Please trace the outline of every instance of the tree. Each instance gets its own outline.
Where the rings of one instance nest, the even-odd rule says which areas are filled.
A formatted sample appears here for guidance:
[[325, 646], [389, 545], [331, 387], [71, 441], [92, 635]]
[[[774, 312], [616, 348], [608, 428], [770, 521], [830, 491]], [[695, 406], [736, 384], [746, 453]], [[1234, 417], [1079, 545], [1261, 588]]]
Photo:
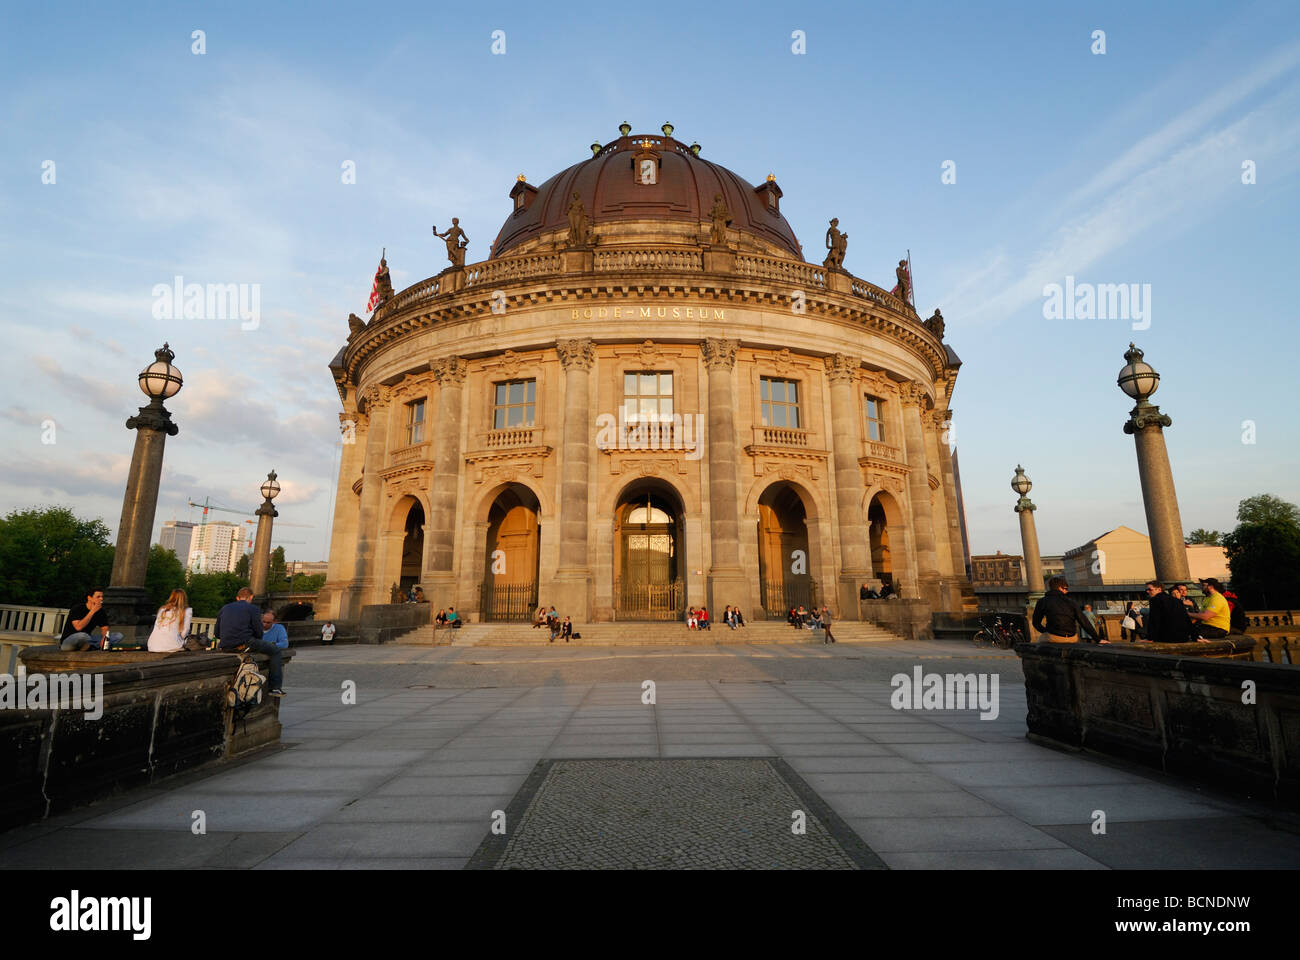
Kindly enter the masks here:
[[146, 573], [146, 588], [151, 606], [156, 609], [162, 606], [167, 600], [172, 590], [186, 587], [186, 572], [184, 566], [173, 550], [155, 544], [150, 548]]
[[1242, 522], [1223, 539], [1231, 573], [1232, 586], [1247, 609], [1290, 609], [1300, 606], [1300, 511], [1296, 506], [1271, 495], [1266, 494], [1244, 499], [1239, 506], [1238, 517]]
[[55, 607], [69, 607], [84, 600], [88, 590], [107, 586], [112, 567], [114, 549], [110, 542], [108, 529], [101, 519], [90, 520], [77, 517], [65, 506], [12, 512], [0, 521], [0, 602]]
[[309, 574], [299, 573], [294, 576], [291, 587], [291, 593], [316, 593], [321, 589], [326, 579], [325, 574]]
[[190, 603], [195, 617], [215, 617], [221, 606], [234, 600], [238, 591], [249, 584], [247, 580], [239, 577], [235, 573], [223, 572], [201, 574], [190, 573], [187, 584]]
[[1196, 545], [1204, 544], [1209, 545], [1219, 545], [1222, 536], [1220, 532], [1216, 530], [1207, 530], [1203, 528], [1198, 528], [1190, 532], [1185, 543]]
[[287, 563], [285, 557], [285, 551], [283, 546], [278, 546], [271, 552], [267, 582], [267, 592], [283, 592], [289, 590], [289, 584], [287, 576]]
[[1236, 516], [1241, 523], [1262, 523], [1274, 520], [1300, 528], [1300, 508], [1271, 494], [1261, 494], [1241, 500]]
[[245, 579], [250, 578], [251, 553], [243, 553], [239, 559], [234, 572], [239, 576]]

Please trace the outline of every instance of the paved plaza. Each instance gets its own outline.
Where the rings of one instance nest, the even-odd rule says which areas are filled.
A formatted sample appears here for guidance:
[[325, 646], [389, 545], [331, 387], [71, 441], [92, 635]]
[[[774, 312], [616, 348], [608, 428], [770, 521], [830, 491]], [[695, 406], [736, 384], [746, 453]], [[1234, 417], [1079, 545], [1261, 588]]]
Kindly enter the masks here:
[[[1052, 868], [1271, 868], [1300, 866], [1300, 833], [1292, 814], [1117, 761], [1051, 749], [1025, 740], [1025, 697], [1019, 659], [1010, 653], [951, 642], [848, 645], [740, 644], [720, 647], [535, 649], [363, 646], [301, 649], [286, 675], [282, 746], [241, 762], [200, 771], [0, 835], [0, 866], [11, 868], [200, 868], [727, 867]], [[979, 710], [895, 710], [889, 678], [920, 666], [924, 672], [998, 675], [998, 717], [980, 720]], [[807, 814], [805, 833], [791, 829], [794, 808]], [[355, 705], [342, 702], [355, 683]], [[1106, 832], [1094, 832], [1101, 811]]]

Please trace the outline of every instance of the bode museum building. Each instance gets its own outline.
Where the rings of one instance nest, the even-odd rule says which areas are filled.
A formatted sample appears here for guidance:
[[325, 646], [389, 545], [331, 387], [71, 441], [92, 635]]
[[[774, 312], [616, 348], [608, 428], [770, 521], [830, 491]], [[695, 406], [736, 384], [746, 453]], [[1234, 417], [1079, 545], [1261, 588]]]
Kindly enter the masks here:
[[634, 135], [625, 123], [618, 137], [536, 187], [521, 176], [509, 191], [510, 207], [487, 260], [466, 264], [467, 237], [457, 220], [436, 235], [447, 243], [447, 270], [395, 293], [382, 262], [370, 322], [350, 316], [351, 335], [330, 365], [342, 403], [343, 441], [326, 585], [318, 599], [318, 617], [357, 618], [363, 605], [389, 603], [395, 587], [419, 585], [434, 608], [453, 606], [470, 620], [527, 620], [541, 603], [577, 622], [681, 619], [687, 606], [738, 606], [747, 617], [783, 616], [792, 605], [825, 604], [837, 618], [858, 619], [862, 584], [929, 601], [933, 610], [960, 610], [966, 579], [957, 486], [947, 439], [951, 397], [960, 361], [944, 341], [941, 314], [922, 320], [914, 309], [902, 264], [895, 294], [851, 275], [842, 266], [848, 237], [830, 220], [823, 263], [809, 263], [781, 208], [782, 191], [772, 175], [754, 185], [670, 134]]

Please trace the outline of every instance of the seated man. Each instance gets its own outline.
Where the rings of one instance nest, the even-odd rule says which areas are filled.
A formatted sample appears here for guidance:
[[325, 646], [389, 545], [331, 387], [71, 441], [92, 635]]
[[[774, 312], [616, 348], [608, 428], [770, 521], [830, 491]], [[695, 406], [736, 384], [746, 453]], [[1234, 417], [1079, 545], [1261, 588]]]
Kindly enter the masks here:
[[1154, 642], [1165, 643], [1184, 643], [1189, 641], [1192, 625], [1186, 610], [1173, 594], [1165, 592], [1158, 581], [1152, 580], [1147, 582], [1146, 589], [1149, 599], [1149, 614], [1147, 628], [1147, 639]]
[[461, 620], [459, 614], [455, 611], [454, 607], [449, 607], [446, 620], [449, 626], [454, 629], [459, 629], [461, 625]]
[[1211, 640], [1225, 637], [1229, 634], [1231, 614], [1229, 604], [1223, 595], [1221, 582], [1214, 578], [1208, 578], [1200, 582], [1206, 598], [1202, 610], [1190, 613], [1189, 617], [1197, 623], [1194, 628], [1198, 640], [1207, 642]]
[[64, 625], [60, 641], [60, 648], [65, 651], [75, 651], [101, 648], [108, 632], [107, 617], [102, 609], [103, 599], [103, 588], [96, 587], [88, 592], [84, 602], [71, 608]]
[[267, 610], [262, 615], [263, 638], [273, 643], [281, 650], [288, 649], [289, 643], [286, 628], [278, 622], [274, 611]]
[[266, 654], [270, 659], [268, 683], [270, 696], [283, 697], [282, 653], [279, 647], [263, 638], [262, 619], [258, 610], [252, 603], [253, 591], [245, 586], [237, 593], [236, 600], [223, 606], [218, 613], [212, 635], [220, 640], [218, 650], [225, 652], [234, 652], [241, 647], [253, 652]]

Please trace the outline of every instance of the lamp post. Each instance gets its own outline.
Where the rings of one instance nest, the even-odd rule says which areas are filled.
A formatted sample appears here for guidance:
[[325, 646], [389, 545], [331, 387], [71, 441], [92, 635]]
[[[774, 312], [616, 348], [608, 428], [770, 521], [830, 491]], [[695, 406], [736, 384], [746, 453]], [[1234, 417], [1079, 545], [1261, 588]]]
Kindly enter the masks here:
[[1118, 375], [1117, 384], [1136, 404], [1123, 428], [1125, 433], [1134, 435], [1141, 486], [1156, 576], [1162, 582], [1185, 581], [1190, 579], [1185, 544], [1170, 464], [1162, 430], [1172, 425], [1172, 420], [1147, 400], [1158, 388], [1160, 376], [1151, 366], [1143, 361], [1144, 352], [1131, 343], [1125, 354], [1126, 364]]
[[261, 487], [261, 492], [265, 500], [256, 512], [258, 520], [253, 554], [250, 567], [250, 588], [253, 592], [255, 599], [261, 599], [267, 592], [273, 518], [279, 515], [272, 502], [281, 490], [276, 473], [272, 470]]
[[1014, 509], [1019, 516], [1028, 593], [1032, 602], [1044, 593], [1041, 559], [1034, 517], [1035, 506], [1028, 498], [1027, 494], [1032, 487], [1032, 483], [1024, 472], [1021, 466], [1017, 465], [1015, 475], [1011, 482], [1011, 488], [1021, 496]]
[[181, 372], [171, 363], [175, 355], [166, 343], [155, 352], [155, 359], [138, 376], [139, 387], [150, 400], [126, 421], [126, 428], [137, 431], [123, 502], [109, 587], [105, 592], [105, 612], [112, 625], [121, 627], [125, 638], [133, 636], [137, 628], [152, 619], [146, 588], [146, 571], [159, 490], [165, 439], [179, 432], [163, 402], [177, 394], [183, 383]]

